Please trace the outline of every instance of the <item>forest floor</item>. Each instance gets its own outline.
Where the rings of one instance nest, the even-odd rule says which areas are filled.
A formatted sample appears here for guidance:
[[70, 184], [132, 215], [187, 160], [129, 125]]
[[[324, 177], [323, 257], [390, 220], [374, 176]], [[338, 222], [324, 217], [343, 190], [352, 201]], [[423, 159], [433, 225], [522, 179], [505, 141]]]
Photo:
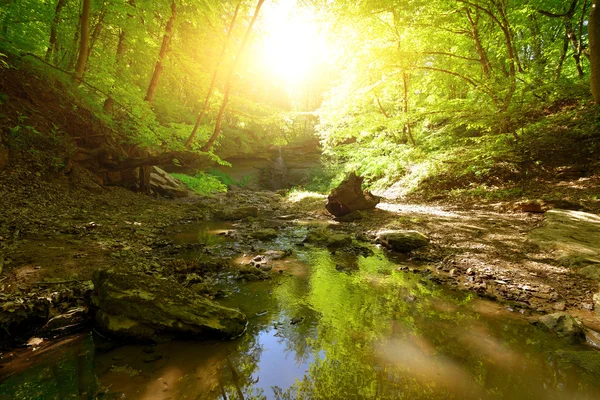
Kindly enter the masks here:
[[[328, 231], [350, 235], [360, 241], [371, 242], [379, 231], [391, 229], [415, 229], [431, 238], [431, 245], [411, 253], [408, 270], [421, 274], [428, 279], [505, 303], [508, 309], [528, 315], [566, 310], [577, 316], [590, 328], [600, 331], [600, 320], [595, 312], [593, 296], [598, 290], [598, 283], [578, 272], [582, 265], [565, 258], [552, 248], [542, 248], [528, 239], [528, 233], [541, 226], [545, 214], [514, 211], [513, 203], [410, 204], [385, 200], [364, 219], [349, 223], [334, 222], [324, 208], [325, 196], [282, 196], [277, 193], [235, 190], [209, 198], [196, 196], [175, 200], [156, 199], [116, 187], [105, 187], [91, 191], [85, 181], [94, 179], [81, 171], [76, 178], [63, 176], [50, 181], [23, 169], [13, 168], [0, 173], [0, 311], [16, 316], [39, 298], [51, 299], [50, 315], [59, 314], [76, 305], [85, 305], [91, 274], [99, 268], [116, 267], [167, 276], [191, 248], [198, 250], [203, 244], [187, 245], [174, 241], [172, 232], [185, 226], [207, 220], [224, 211], [242, 207], [258, 209], [258, 217], [249, 217], [236, 224], [235, 244], [224, 254], [204, 253], [213, 260], [232, 259], [235, 253], [260, 253], [266, 245], [253, 234], [261, 230], [279, 231], [290, 227], [297, 220], [321, 221]], [[580, 190], [596, 190], [600, 179], [596, 177], [578, 183]], [[302, 245], [303, 237], [295, 245]]]

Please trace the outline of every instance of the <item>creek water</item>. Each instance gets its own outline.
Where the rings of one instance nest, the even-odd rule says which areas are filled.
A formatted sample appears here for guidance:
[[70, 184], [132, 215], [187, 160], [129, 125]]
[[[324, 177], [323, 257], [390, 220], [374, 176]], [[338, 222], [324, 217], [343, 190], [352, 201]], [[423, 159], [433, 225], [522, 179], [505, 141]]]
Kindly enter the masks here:
[[225, 277], [218, 283], [231, 293], [221, 304], [239, 308], [249, 317], [248, 331], [238, 339], [224, 341], [173, 341], [156, 345], [122, 346], [106, 351], [95, 347], [90, 335], [78, 347], [71, 345], [43, 363], [0, 383], [0, 399], [42, 399], [85, 398], [82, 393], [91, 393], [93, 385], [109, 388], [102, 398], [151, 399], [524, 399], [600, 399], [600, 378], [593, 373], [570, 362], [568, 354], [594, 351], [569, 345], [532, 325], [521, 315], [497, 304], [436, 285], [419, 275], [398, 270], [398, 261], [390, 260], [382, 250], [369, 257], [334, 254], [325, 249], [304, 247], [295, 252], [294, 256], [274, 262], [274, 270], [283, 271], [269, 281], [241, 283]]

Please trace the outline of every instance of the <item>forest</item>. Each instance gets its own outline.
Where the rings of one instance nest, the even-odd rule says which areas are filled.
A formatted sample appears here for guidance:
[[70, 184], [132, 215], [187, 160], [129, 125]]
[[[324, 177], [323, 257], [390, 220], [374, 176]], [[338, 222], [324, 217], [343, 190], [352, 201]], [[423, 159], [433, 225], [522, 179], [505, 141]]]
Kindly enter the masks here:
[[600, 14], [595, 0], [0, 0], [0, 399], [130, 398], [135, 399], [448, 399], [594, 399], [600, 396]]

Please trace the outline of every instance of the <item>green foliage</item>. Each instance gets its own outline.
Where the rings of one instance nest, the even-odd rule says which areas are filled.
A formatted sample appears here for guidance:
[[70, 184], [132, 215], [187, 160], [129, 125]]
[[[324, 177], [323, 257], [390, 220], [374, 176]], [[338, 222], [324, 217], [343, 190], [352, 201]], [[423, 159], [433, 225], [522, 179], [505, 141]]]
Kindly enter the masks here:
[[220, 170], [215, 169], [211, 169], [206, 172], [206, 174], [216, 179], [220, 182], [227, 187], [236, 186], [243, 188], [250, 184], [254, 182], [255, 177], [251, 175], [247, 175], [238, 181], [226, 173]]
[[69, 137], [55, 125], [52, 128], [49, 133], [42, 133], [33, 126], [27, 124], [27, 118], [23, 115], [19, 115], [18, 120], [18, 124], [8, 129], [7, 143], [11, 151], [22, 154], [26, 154], [29, 161], [39, 172], [48, 169], [52, 172], [57, 172], [65, 166], [65, 161], [74, 150], [74, 146]]
[[177, 179], [183, 182], [190, 189], [201, 195], [209, 195], [220, 192], [227, 192], [227, 186], [214, 176], [200, 172], [199, 172], [193, 176], [177, 173], [171, 174]]

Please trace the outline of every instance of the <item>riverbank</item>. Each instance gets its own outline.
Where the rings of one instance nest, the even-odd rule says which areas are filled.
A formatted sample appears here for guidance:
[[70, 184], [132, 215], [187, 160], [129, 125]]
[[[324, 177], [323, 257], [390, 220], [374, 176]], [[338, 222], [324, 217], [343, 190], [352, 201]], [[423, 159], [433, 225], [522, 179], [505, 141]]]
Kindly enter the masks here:
[[[0, 242], [4, 262], [1, 280], [4, 323], [17, 338], [13, 345], [33, 334], [45, 321], [74, 307], [87, 306], [92, 273], [98, 269], [116, 267], [127, 271], [164, 276], [182, 283], [190, 279], [184, 268], [178, 268], [191, 249], [203, 249], [205, 268], [193, 271], [202, 279], [241, 254], [260, 256], [265, 249], [293, 251], [295, 246], [303, 246], [310, 231], [347, 236], [358, 243], [375, 243], [378, 232], [386, 230], [416, 230], [430, 237], [430, 245], [408, 255], [415, 265], [410, 269], [436, 282], [502, 302], [515, 312], [539, 314], [567, 311], [579, 317], [591, 328], [600, 330], [593, 297], [599, 287], [595, 280], [579, 272], [588, 265], [575, 257], [568, 257], [551, 246], [540, 247], [528, 234], [543, 225], [544, 213], [523, 212], [509, 203], [472, 207], [456, 205], [417, 205], [386, 201], [357, 221], [347, 223], [333, 221], [324, 208], [325, 197], [307, 193], [280, 194], [269, 192], [235, 190], [208, 198], [193, 196], [177, 200], [155, 199], [117, 187], [103, 187], [93, 184], [93, 178], [82, 171], [75, 177], [47, 181], [26, 171], [3, 171]], [[213, 219], [237, 220], [227, 234], [229, 243], [217, 249], [196, 239], [186, 243], [175, 240], [176, 234], [187, 226]], [[284, 249], [276, 242], [280, 233], [293, 228], [298, 220], [312, 222]], [[215, 296], [208, 283], [202, 287], [207, 296]]]

